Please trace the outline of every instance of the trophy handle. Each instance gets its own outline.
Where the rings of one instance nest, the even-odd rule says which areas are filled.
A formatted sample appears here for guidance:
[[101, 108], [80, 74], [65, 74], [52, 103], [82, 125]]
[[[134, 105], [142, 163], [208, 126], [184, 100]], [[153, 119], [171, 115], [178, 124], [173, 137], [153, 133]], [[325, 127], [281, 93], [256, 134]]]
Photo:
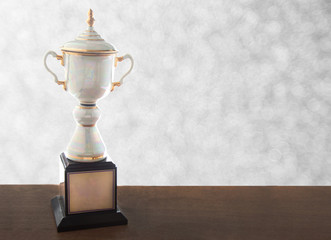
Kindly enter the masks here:
[[126, 54], [120, 57], [115, 57], [115, 61], [114, 64], [116, 68], [119, 61], [120, 62], [121, 62], [126, 59], [130, 59], [131, 63], [131, 65], [128, 71], [121, 77], [120, 81], [116, 82], [112, 82], [112, 86], [111, 91], [113, 91], [116, 85], [117, 86], [119, 87], [123, 82], [123, 80], [132, 70], [134, 65], [134, 61], [131, 55], [130, 54]]
[[58, 55], [53, 51], [50, 51], [46, 53], [44, 57], [44, 65], [47, 71], [53, 75], [55, 83], [57, 83], [59, 85], [63, 85], [64, 90], [66, 90], [66, 82], [64, 81], [59, 81], [58, 78], [55, 73], [51, 71], [47, 65], [47, 61], [46, 61], [48, 56], [51, 55], [58, 60], [61, 60], [61, 65], [64, 66], [63, 57], [64, 56]]

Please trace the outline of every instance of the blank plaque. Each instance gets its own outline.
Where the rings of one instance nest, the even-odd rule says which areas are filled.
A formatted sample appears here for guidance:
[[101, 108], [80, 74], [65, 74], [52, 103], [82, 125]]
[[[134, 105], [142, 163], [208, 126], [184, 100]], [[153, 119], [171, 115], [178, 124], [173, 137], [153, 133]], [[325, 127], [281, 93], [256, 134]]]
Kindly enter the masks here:
[[88, 212], [102, 211], [115, 209], [115, 172], [113, 168], [109, 170], [101, 170], [78, 172], [67, 172], [68, 186], [68, 214], [74, 214]]

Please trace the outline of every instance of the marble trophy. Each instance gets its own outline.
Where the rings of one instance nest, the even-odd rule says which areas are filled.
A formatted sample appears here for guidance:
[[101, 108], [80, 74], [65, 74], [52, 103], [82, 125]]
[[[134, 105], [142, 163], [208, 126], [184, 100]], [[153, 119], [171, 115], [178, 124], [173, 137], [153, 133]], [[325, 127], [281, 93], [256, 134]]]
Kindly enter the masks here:
[[[127, 220], [117, 206], [117, 168], [107, 155], [106, 148], [96, 125], [100, 115], [100, 111], [96, 104], [98, 100], [106, 96], [123, 83], [123, 79], [131, 72], [134, 62], [132, 57], [128, 54], [118, 57], [116, 48], [111, 44], [106, 42], [94, 29], [94, 20], [91, 8], [88, 13], [87, 29], [74, 40], [64, 44], [61, 50], [62, 56], [52, 51], [47, 52], [44, 58], [45, 69], [52, 74], [56, 83], [60, 85], [80, 102], [74, 109], [74, 115], [77, 125], [73, 136], [65, 152], [60, 155], [61, 166], [63, 167], [63, 181], [60, 185], [60, 194], [52, 199], [51, 203], [58, 231], [64, 231], [95, 227], [127, 224]], [[59, 81], [57, 75], [48, 68], [46, 61], [49, 55], [60, 61], [65, 70], [64, 81]], [[128, 59], [131, 63], [130, 69], [118, 81], [114, 81], [114, 72], [119, 62]]]

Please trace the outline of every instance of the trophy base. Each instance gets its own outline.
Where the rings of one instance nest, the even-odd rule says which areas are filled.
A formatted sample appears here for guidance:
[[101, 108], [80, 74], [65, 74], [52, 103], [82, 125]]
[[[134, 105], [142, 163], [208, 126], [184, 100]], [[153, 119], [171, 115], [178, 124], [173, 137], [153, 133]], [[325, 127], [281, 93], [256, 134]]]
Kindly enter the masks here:
[[82, 229], [101, 227], [111, 226], [118, 225], [126, 225], [128, 222], [127, 218], [122, 214], [118, 208], [117, 208], [116, 212], [97, 212], [85, 213], [70, 215], [65, 215], [64, 202], [63, 197], [59, 196], [55, 196], [51, 201], [51, 204], [53, 211], [58, 232], [68, 231]]

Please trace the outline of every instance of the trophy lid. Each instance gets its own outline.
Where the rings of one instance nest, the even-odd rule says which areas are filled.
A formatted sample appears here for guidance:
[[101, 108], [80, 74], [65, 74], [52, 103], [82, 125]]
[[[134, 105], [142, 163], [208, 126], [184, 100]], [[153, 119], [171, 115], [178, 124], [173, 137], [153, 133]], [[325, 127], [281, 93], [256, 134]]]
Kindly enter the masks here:
[[76, 53], [82, 55], [108, 55], [116, 53], [117, 51], [113, 45], [109, 43], [108, 43], [103, 39], [101, 37], [94, 29], [93, 26], [95, 20], [93, 17], [93, 11], [90, 9], [88, 13], [88, 18], [86, 22], [88, 23], [89, 27], [74, 40], [66, 43], [64, 45], [61, 49], [64, 53], [65, 52], [71, 53], [69, 52]]

